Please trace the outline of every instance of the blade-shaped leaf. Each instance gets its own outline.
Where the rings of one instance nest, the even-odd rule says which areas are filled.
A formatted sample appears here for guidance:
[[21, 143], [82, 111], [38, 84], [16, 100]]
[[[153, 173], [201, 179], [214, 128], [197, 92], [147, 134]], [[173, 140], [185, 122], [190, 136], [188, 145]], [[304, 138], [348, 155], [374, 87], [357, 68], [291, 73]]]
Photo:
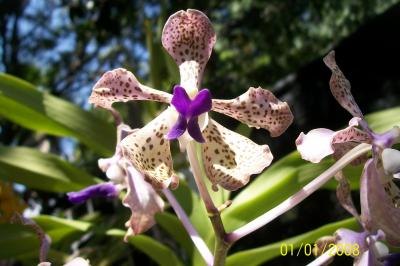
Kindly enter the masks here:
[[194, 248], [193, 243], [181, 222], [176, 216], [166, 212], [162, 212], [157, 214], [156, 217], [157, 224], [159, 225], [185, 249], [186, 253], [190, 256], [191, 256], [194, 250]]
[[83, 221], [67, 219], [65, 219], [53, 216], [45, 215], [39, 215], [34, 218], [35, 222], [44, 230], [46, 231], [61, 228], [67, 228], [79, 231], [85, 232], [92, 226], [91, 223]]
[[[297, 236], [293, 237], [274, 243], [261, 247], [247, 250], [230, 255], [227, 259], [226, 265], [259, 265], [281, 255], [280, 250], [281, 245], [293, 245], [293, 250], [297, 250], [302, 245], [309, 244], [313, 247], [316, 240], [320, 238], [320, 237], [332, 235], [337, 229], [342, 228], [357, 229], [358, 227], [356, 220], [354, 218], [350, 218], [341, 221], [328, 224], [320, 227], [314, 230], [307, 232]], [[310, 257], [310, 262], [312, 259]]]
[[33, 250], [37, 250], [36, 256], [40, 255], [39, 254], [39, 241], [36, 235], [33, 230], [26, 226], [17, 224], [0, 224], [0, 259], [8, 259], [17, 257]]
[[[179, 266], [184, 264], [181, 261], [174, 253], [170, 248], [161, 243], [160, 243], [152, 238], [145, 235], [139, 235], [128, 238], [128, 242], [133, 246], [147, 255], [161, 266], [166, 266], [175, 265]], [[119, 237], [122, 239], [125, 234], [124, 230], [116, 229], [111, 229], [106, 232], [107, 235], [112, 236]]]
[[6, 180], [15, 182], [26, 185], [27, 187], [54, 192], [67, 192], [81, 189], [89, 185], [94, 184], [99, 180], [76, 167], [52, 154], [46, 154], [32, 148], [20, 147], [11, 147], [0, 146], [0, 178]]
[[92, 113], [88, 112], [69, 102], [46, 93], [39, 92], [33, 85], [8, 74], [0, 73], [0, 115], [24, 127], [34, 130], [58, 136], [69, 136], [74, 137], [94, 150], [104, 155], [110, 155], [113, 153], [115, 144], [115, 130], [111, 124], [99, 118]]
[[[15, 224], [0, 224], [0, 259], [21, 258], [27, 259], [39, 255], [39, 241], [33, 230], [26, 226]], [[175, 265], [184, 265], [170, 248], [148, 236], [143, 235], [139, 235], [129, 238], [128, 242], [147, 255], [161, 266]], [[65, 232], [69, 233], [73, 231], [80, 231], [85, 232], [91, 228], [95, 229], [91, 223], [42, 215], [34, 219], [46, 232], [52, 238], [53, 244], [57, 242], [57, 238]], [[120, 242], [125, 235], [125, 231], [118, 229], [110, 229], [103, 233], [109, 236], [120, 238]], [[48, 258], [52, 258], [52, 253], [50, 253]], [[100, 233], [99, 231], [94, 230], [95, 232]]]
[[377, 112], [372, 113], [367, 115], [366, 116], [365, 118], [371, 128], [375, 131], [379, 133], [389, 130], [395, 125], [400, 126], [400, 107], [394, 107], [396, 108], [391, 108]]

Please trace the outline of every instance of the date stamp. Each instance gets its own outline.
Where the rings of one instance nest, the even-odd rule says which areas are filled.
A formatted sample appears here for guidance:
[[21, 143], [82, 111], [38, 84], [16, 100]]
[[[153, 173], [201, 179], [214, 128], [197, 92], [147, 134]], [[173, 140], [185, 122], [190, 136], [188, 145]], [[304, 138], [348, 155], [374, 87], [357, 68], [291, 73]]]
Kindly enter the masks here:
[[[357, 243], [352, 244], [348, 243], [344, 244], [344, 243], [337, 244], [333, 243], [326, 243], [321, 249], [323, 253], [328, 252], [328, 256], [349, 256], [356, 257], [360, 255], [359, 244]], [[283, 256], [303, 256], [301, 255], [309, 256], [313, 255], [313, 249], [318, 248], [317, 244], [305, 243], [301, 243], [300, 246], [292, 244], [286, 243], [282, 243], [280, 246], [280, 255]]]

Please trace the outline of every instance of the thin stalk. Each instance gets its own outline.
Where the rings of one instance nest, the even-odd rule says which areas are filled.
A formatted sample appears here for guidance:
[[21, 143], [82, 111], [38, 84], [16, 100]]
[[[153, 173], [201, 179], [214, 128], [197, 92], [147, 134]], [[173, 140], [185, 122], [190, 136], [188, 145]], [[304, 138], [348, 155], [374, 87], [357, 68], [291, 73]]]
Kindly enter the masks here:
[[190, 141], [187, 146], [187, 153], [190, 165], [192, 169], [193, 175], [200, 195], [204, 203], [208, 213], [210, 216], [215, 214], [219, 214], [218, 208], [215, 206], [210, 195], [204, 182], [203, 182], [201, 169], [198, 160], [196, 153], [196, 144], [194, 141]]
[[299, 191], [272, 209], [263, 214], [247, 224], [227, 234], [225, 240], [232, 243], [262, 227], [289, 210], [296, 206], [314, 192], [321, 187], [332, 178], [335, 174], [361, 155], [371, 150], [371, 145], [367, 144], [360, 144], [351, 150], [333, 165], [320, 175], [314, 179]]
[[332, 259], [332, 256], [334, 256], [336, 252], [336, 247], [333, 247], [327, 251], [307, 265], [308, 266], [318, 266], [325, 265], [328, 261]]
[[214, 258], [212, 254], [205, 243], [196, 230], [192, 224], [181, 206], [169, 189], [163, 189], [162, 191], [168, 200], [175, 212], [178, 217], [181, 221], [184, 227], [188, 233], [194, 244], [205, 261], [208, 266], [210, 266], [213, 264]]
[[232, 244], [232, 243], [225, 241], [226, 234], [225, 229], [222, 222], [219, 210], [214, 204], [205, 184], [203, 181], [202, 172], [199, 163], [196, 152], [196, 142], [190, 141], [187, 146], [187, 151], [189, 162], [191, 166], [194, 178], [201, 197], [204, 203], [206, 208], [215, 233], [216, 240], [215, 244], [214, 257], [214, 266], [220, 266], [224, 265], [228, 250]]

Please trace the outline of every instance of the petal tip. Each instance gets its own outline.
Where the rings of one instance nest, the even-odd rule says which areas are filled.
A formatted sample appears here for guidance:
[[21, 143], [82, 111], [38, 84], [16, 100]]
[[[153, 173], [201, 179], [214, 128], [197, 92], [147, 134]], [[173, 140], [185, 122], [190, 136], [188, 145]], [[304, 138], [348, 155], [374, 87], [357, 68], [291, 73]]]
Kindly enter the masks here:
[[162, 45], [174, 59], [178, 65], [185, 61], [195, 60], [201, 64], [205, 64], [208, 60], [211, 54], [211, 52], [216, 40], [216, 35], [210, 21], [206, 15], [200, 11], [192, 9], [188, 9], [187, 11], [181, 10], [175, 13], [169, 17], [164, 26], [162, 33]]
[[331, 69], [335, 67], [336, 65], [335, 55], [335, 51], [333, 50], [329, 52], [323, 59], [324, 62], [327, 67]]

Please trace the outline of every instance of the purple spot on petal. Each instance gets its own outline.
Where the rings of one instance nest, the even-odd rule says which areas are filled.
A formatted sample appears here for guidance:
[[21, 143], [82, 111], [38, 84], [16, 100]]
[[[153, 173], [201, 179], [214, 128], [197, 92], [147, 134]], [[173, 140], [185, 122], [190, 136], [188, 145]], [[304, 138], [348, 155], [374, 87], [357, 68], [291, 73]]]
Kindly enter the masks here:
[[82, 190], [75, 192], [71, 192], [67, 193], [67, 194], [69, 201], [75, 204], [79, 204], [84, 202], [89, 199], [94, 197], [98, 197], [113, 198], [118, 196], [118, 191], [115, 186], [111, 183], [100, 183], [102, 184], [93, 185], [86, 188]]

